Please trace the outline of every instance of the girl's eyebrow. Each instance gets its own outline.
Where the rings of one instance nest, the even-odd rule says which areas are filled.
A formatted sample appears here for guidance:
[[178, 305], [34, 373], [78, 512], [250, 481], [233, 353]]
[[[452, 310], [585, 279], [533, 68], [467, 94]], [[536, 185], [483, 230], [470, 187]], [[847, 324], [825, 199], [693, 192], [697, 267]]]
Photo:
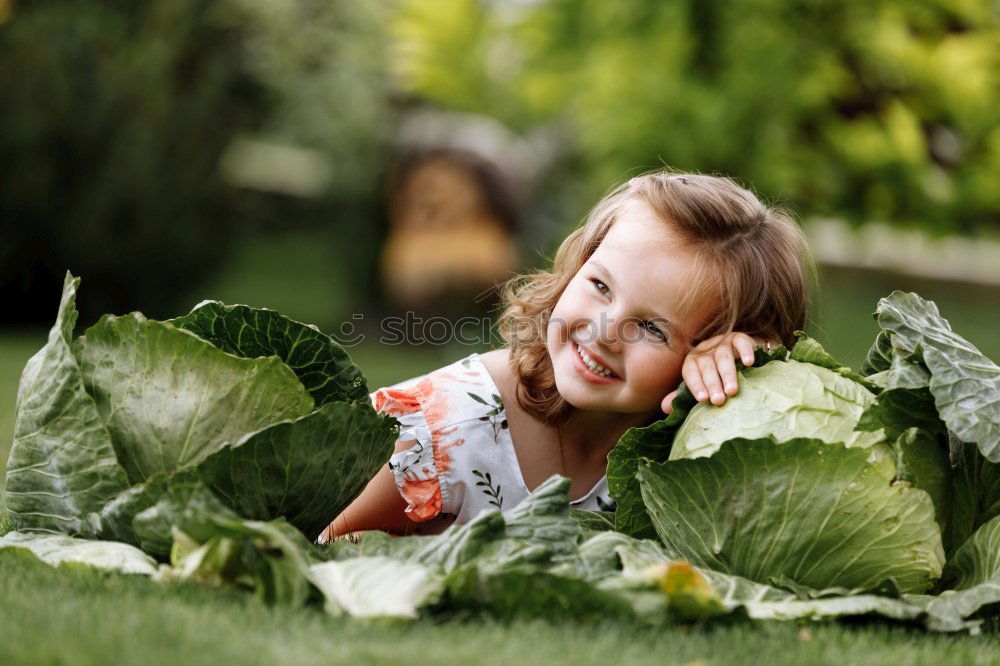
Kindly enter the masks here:
[[[673, 339], [680, 339], [681, 334], [679, 330], [670, 319], [658, 314], [654, 314], [653, 317], [658, 321], [655, 323], [660, 323], [665, 326]], [[590, 259], [589, 263], [592, 267], [596, 268], [606, 276], [610, 277], [610, 271], [602, 264], [596, 260]], [[647, 311], [652, 312], [652, 310], [647, 309]]]

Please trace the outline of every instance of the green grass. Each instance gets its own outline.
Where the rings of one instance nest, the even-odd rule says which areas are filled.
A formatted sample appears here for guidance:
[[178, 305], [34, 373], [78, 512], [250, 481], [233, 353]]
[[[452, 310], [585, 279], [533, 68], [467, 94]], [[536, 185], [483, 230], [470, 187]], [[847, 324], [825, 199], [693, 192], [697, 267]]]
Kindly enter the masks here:
[[900, 626], [772, 623], [653, 629], [612, 621], [598, 624], [546, 621], [421, 621], [411, 624], [371, 623], [328, 617], [317, 608], [293, 609], [264, 607], [248, 594], [186, 585], [163, 587], [146, 579], [63, 568], [55, 570], [14, 553], [0, 552], [0, 663], [11, 666], [22, 664], [262, 664], [396, 664], [402, 662], [491, 665], [572, 663], [577, 666], [619, 664], [637, 665], [762, 663], [771, 666], [814, 664], [988, 664], [1000, 659], [1000, 639], [994, 635], [970, 636], [932, 635]]
[[[294, 319], [327, 328], [344, 319], [348, 300], [341, 287], [343, 277], [333, 244], [334, 240], [327, 234], [310, 235], [301, 233], [252, 234], [235, 246], [218, 273], [186, 299], [189, 307], [204, 299], [211, 299], [233, 304], [237, 303], [274, 309]], [[86, 290], [86, 280], [80, 288]]]

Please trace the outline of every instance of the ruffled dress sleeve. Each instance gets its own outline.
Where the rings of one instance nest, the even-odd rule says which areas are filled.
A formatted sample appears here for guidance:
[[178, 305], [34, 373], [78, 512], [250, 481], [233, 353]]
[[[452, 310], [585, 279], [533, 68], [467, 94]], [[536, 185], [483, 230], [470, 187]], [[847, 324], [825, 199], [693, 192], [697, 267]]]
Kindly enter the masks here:
[[413, 440], [413, 445], [408, 449], [394, 453], [388, 463], [393, 474], [397, 488], [408, 505], [404, 512], [415, 522], [423, 522], [436, 517], [444, 508], [442, 488], [443, 484], [435, 456], [434, 438], [424, 410], [426, 399], [424, 392], [430, 388], [427, 379], [420, 381], [412, 381], [407, 384], [378, 389], [370, 395], [375, 410], [395, 417], [400, 423], [399, 440]]

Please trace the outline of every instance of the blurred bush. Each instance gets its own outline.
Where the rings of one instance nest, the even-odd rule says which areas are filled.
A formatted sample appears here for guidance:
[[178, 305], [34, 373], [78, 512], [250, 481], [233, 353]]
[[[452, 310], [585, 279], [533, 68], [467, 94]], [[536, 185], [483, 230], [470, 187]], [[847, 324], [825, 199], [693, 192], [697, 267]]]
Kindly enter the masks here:
[[217, 268], [232, 237], [272, 225], [327, 229], [333, 261], [344, 261], [362, 291], [371, 281], [376, 241], [371, 230], [390, 117], [384, 74], [381, 7], [316, 0], [260, 3], [249, 0], [149, 0], [145, 2], [56, 0], [8, 3], [0, 17], [0, 193], [0, 296], [3, 300], [2, 321], [50, 321], [65, 269], [85, 277], [82, 316], [139, 308], [154, 317], [175, 313], [180, 298]]
[[446, 107], [492, 116], [521, 131], [546, 123], [564, 130], [573, 143], [565, 158], [582, 182], [569, 185], [579, 197], [575, 217], [610, 185], [638, 169], [666, 164], [683, 169], [726, 173], [748, 179], [762, 195], [792, 203], [800, 213], [919, 225], [933, 232], [1000, 232], [1000, 25], [996, 5], [988, 0], [662, 0], [550, 0], [543, 2], [485, 2], [478, 0], [405, 0], [393, 23], [394, 70], [402, 84], [416, 96]]

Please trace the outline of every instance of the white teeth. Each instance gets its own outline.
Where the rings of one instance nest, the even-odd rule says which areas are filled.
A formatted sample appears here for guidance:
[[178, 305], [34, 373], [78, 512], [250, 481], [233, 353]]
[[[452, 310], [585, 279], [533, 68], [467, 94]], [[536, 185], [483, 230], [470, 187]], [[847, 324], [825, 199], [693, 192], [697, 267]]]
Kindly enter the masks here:
[[595, 362], [583, 349], [580, 345], [577, 345], [577, 352], [587, 366], [597, 374], [608, 377], [615, 376], [614, 373]]

